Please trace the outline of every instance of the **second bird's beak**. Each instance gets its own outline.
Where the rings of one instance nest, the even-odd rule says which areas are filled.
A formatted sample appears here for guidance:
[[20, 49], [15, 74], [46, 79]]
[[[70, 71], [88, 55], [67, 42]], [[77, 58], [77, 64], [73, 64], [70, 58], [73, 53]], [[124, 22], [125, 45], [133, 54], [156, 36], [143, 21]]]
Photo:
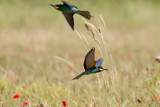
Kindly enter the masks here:
[[109, 69], [102, 68], [98, 69], [101, 71], [107, 70]]
[[51, 4], [48, 4], [51, 6], [55, 8], [56, 9], [60, 8], [59, 7], [55, 5]]

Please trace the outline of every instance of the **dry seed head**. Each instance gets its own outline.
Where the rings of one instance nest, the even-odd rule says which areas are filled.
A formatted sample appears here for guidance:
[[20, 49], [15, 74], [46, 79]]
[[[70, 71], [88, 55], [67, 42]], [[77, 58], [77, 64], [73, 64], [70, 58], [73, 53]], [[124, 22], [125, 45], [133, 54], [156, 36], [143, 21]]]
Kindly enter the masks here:
[[88, 31], [89, 31], [89, 28], [87, 24], [85, 22], [85, 26]]
[[82, 41], [82, 37], [76, 29], [75, 32]]
[[99, 15], [101, 20], [104, 27], [106, 27], [105, 22], [102, 15]]
[[73, 62], [72, 64], [71, 62], [64, 59], [60, 57], [56, 56], [54, 56], [54, 58], [59, 60], [69, 65], [69, 66], [73, 66]]
[[95, 30], [96, 32], [97, 30], [97, 29], [93, 24], [89, 22], [84, 19], [83, 19], [85, 24], [89, 27]]
[[160, 56], [157, 56], [155, 60], [156, 62], [160, 63]]

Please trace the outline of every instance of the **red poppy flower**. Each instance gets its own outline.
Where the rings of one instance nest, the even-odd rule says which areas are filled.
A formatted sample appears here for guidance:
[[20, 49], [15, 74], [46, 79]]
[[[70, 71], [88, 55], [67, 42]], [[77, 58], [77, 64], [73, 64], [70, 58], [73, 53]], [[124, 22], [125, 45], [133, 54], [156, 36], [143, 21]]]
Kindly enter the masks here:
[[68, 70], [73, 70], [75, 67], [76, 66], [68, 66]]
[[154, 99], [159, 99], [159, 96], [157, 95], [153, 96], [156, 98]]
[[23, 105], [23, 107], [29, 104], [27, 103], [29, 102], [24, 102]]
[[18, 93], [13, 96], [14, 99], [18, 99], [20, 96], [20, 94]]
[[128, 61], [131, 61], [133, 58], [134, 57], [130, 54], [129, 53], [127, 57]]
[[66, 101], [62, 101], [62, 105], [65, 107], [67, 106], [67, 105]]
[[29, 47], [27, 47], [26, 50], [26, 52], [29, 52], [27, 53], [31, 52], [31, 48]]
[[139, 99], [136, 100], [138, 101], [136, 102], [141, 103], [141, 100]]

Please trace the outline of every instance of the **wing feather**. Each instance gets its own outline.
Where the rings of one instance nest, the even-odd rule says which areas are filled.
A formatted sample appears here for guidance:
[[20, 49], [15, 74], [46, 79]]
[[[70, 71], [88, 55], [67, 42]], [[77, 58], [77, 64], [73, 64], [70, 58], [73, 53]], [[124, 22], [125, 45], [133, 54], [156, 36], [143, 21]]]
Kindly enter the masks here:
[[95, 68], [95, 62], [96, 64], [95, 59], [95, 48], [92, 48], [87, 54], [84, 61], [84, 69], [88, 69]]
[[62, 12], [70, 26], [74, 31], [74, 23], [73, 14], [75, 13], [70, 13]]
[[101, 60], [100, 58], [97, 62], [96, 60], [96, 67], [100, 67], [102, 65], [103, 61], [102, 57]]

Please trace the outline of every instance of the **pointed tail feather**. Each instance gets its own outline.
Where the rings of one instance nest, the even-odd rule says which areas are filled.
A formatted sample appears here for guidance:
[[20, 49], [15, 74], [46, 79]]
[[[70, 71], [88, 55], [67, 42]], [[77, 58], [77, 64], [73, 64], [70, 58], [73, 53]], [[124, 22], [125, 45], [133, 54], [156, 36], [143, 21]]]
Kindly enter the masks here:
[[73, 80], [78, 79], [87, 73], [85, 72], [84, 72], [80, 74], [71, 80]]
[[78, 11], [77, 13], [84, 17], [88, 19], [89, 19], [93, 16], [91, 16], [89, 11]]

